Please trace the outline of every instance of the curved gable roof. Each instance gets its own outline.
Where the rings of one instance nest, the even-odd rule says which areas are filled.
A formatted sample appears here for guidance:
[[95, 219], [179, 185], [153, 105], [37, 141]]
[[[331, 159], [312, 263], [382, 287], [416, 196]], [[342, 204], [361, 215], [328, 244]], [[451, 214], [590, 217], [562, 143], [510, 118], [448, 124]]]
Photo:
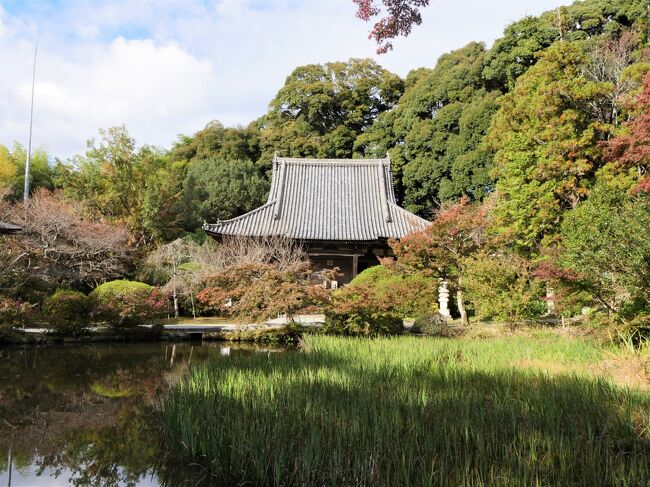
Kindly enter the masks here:
[[302, 240], [352, 241], [372, 241], [391, 238], [401, 238], [408, 233], [425, 228], [429, 222], [397, 206], [392, 184], [389, 159], [304, 159], [275, 157], [273, 165], [273, 176], [268, 200], [266, 204], [237, 218], [204, 225], [205, 231], [212, 235], [235, 236], [282, 236]]

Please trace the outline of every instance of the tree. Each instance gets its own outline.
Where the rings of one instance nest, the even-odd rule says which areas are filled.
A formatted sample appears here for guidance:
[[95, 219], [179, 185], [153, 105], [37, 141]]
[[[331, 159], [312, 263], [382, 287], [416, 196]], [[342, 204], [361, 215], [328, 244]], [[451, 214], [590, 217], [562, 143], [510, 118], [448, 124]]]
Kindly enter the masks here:
[[91, 139], [86, 142], [88, 148], [85, 157], [77, 157], [73, 162], [66, 187], [66, 192], [76, 200], [81, 201], [97, 215], [108, 218], [129, 222], [137, 215], [138, 204], [137, 192], [143, 185], [143, 175], [139, 170], [134, 140], [123, 125], [100, 130], [101, 142]]
[[271, 103], [269, 112], [259, 121], [261, 150], [260, 163], [269, 163], [275, 151], [284, 156], [348, 158], [352, 156], [354, 140], [382, 113], [393, 108], [402, 94], [403, 84], [401, 78], [368, 59], [352, 59], [346, 62], [328, 63], [324, 65], [308, 65], [299, 67], [294, 70]]
[[430, 0], [353, 0], [358, 7], [357, 13], [357, 17], [365, 21], [367, 21], [383, 13], [382, 4], [387, 13], [376, 22], [368, 38], [373, 39], [378, 43], [377, 54], [383, 54], [394, 48], [391, 40], [399, 36], [408, 36], [414, 25], [420, 25], [422, 21], [420, 9], [427, 6]]
[[605, 159], [608, 163], [601, 173], [601, 176], [628, 188], [635, 187], [638, 192], [650, 192], [650, 72], [644, 77], [643, 90], [632, 102], [630, 108], [633, 118], [624, 124], [620, 133], [611, 139], [603, 143]]
[[81, 288], [92, 288], [108, 279], [122, 276], [127, 272], [130, 261], [130, 251], [127, 244], [130, 238], [128, 230], [123, 226], [113, 225], [88, 218], [81, 204], [66, 199], [61, 192], [52, 192], [42, 189], [33, 194], [29, 205], [15, 204], [11, 210], [10, 215], [13, 221], [23, 228], [20, 237], [14, 240], [20, 249], [20, 258], [14, 267], [14, 273], [31, 278], [38, 278], [52, 287], [71, 286]]
[[391, 246], [397, 258], [397, 265], [412, 269], [452, 283], [456, 290], [457, 303], [463, 324], [468, 326], [469, 322], [465, 306], [464, 291], [464, 259], [473, 254], [487, 243], [488, 215], [492, 206], [490, 200], [481, 205], [470, 204], [467, 198], [463, 198], [457, 203], [439, 211], [431, 225], [423, 231], [411, 233], [398, 242], [392, 242]]
[[594, 117], [604, 124], [619, 125], [620, 110], [624, 107], [628, 97], [639, 86], [638, 71], [645, 72], [650, 71], [650, 64], [644, 63], [634, 65], [635, 51], [640, 44], [640, 35], [634, 31], [626, 30], [619, 37], [598, 39], [588, 51], [588, 59], [583, 69], [584, 75], [589, 79], [596, 82], [610, 84], [611, 88], [605, 96], [594, 98], [590, 104]]
[[503, 320], [511, 326], [521, 323], [524, 319], [536, 317], [543, 313], [546, 308], [546, 304], [541, 298], [544, 292], [543, 283], [535, 279], [533, 266], [528, 260], [519, 256], [500, 251], [492, 252], [484, 250], [463, 259], [462, 264], [464, 271], [464, 285], [467, 295], [467, 299], [473, 304], [478, 316], [482, 318]]
[[196, 252], [197, 244], [190, 239], [177, 239], [167, 244], [163, 244], [148, 255], [146, 263], [149, 266], [168, 275], [168, 279], [162, 291], [171, 293], [173, 301], [174, 315], [177, 319], [179, 316], [179, 294], [183, 291], [182, 278], [182, 265], [190, 261], [192, 257]]
[[236, 127], [225, 127], [220, 121], [214, 120], [206, 125], [204, 129], [191, 136], [181, 136], [170, 152], [170, 159], [175, 162], [180, 160], [188, 162], [197, 159], [220, 159], [257, 161], [259, 157], [259, 131], [253, 124], [248, 128]]
[[232, 218], [252, 210], [262, 204], [268, 195], [270, 186], [268, 181], [251, 161], [206, 159], [208, 160], [193, 160], [187, 167], [185, 179], [183, 183], [182, 204], [185, 209], [184, 227], [188, 230], [193, 230], [200, 226], [204, 221], [213, 221]]
[[587, 200], [576, 207], [564, 220], [562, 226], [562, 252], [560, 260], [563, 265], [577, 273], [577, 280], [580, 285], [589, 290], [596, 300], [612, 312], [621, 313], [623, 317], [627, 314], [638, 312], [639, 308], [647, 310], [650, 306], [650, 199], [647, 194], [630, 195], [609, 185], [601, 184], [592, 192]]
[[517, 79], [536, 63], [542, 52], [558, 39], [558, 32], [540, 18], [532, 17], [526, 17], [506, 27], [503, 37], [496, 40], [493, 47], [487, 54], [482, 74], [486, 81], [496, 88], [505, 91], [513, 88]]
[[183, 210], [180, 205], [181, 184], [184, 177], [186, 162], [173, 162], [165, 151], [146, 145], [136, 150], [136, 143], [124, 126], [100, 130], [101, 142], [92, 139], [87, 142], [88, 148], [85, 156], [75, 156], [72, 161], [60, 168], [61, 173], [58, 182], [68, 196], [82, 203], [94, 218], [100, 218], [114, 223], [127, 225], [138, 242], [143, 243], [177, 237], [181, 232], [181, 214]]
[[[185, 231], [184, 224], [188, 219], [184, 212], [182, 203], [183, 187], [187, 163], [182, 161], [176, 162], [169, 162], [167, 158], [163, 167], [154, 167], [147, 172], [145, 187], [140, 190], [140, 221], [144, 232], [157, 242], [167, 242], [181, 237]], [[187, 230], [196, 230], [195, 226]]]
[[582, 69], [586, 62], [586, 56], [580, 45], [564, 42], [555, 44], [544, 53], [540, 61], [519, 78], [514, 90], [501, 98], [501, 107], [494, 120], [487, 139], [489, 145], [495, 152], [496, 171], [499, 179], [496, 185], [499, 197], [496, 207], [496, 222], [501, 232], [510, 234], [516, 247], [524, 251], [534, 251], [541, 245], [548, 245], [558, 242], [559, 226], [564, 212], [576, 207], [587, 195], [601, 161], [599, 156], [598, 143], [605, 138], [611, 129], [594, 119], [590, 105], [594, 99], [606, 96], [611, 88], [609, 84], [592, 81], [583, 76]]
[[[8, 197], [15, 201], [23, 199], [25, 170], [27, 156], [27, 152], [20, 143], [15, 143], [12, 152], [6, 147], [0, 144], [0, 187], [9, 187], [11, 190]], [[55, 171], [49, 162], [49, 158], [47, 152], [44, 148], [37, 148], [32, 155], [30, 174], [31, 174], [31, 191], [34, 192], [40, 188], [45, 188], [50, 190], [54, 189], [54, 183]]]
[[355, 151], [365, 156], [383, 157], [387, 150], [391, 155], [398, 195], [403, 196], [406, 208], [427, 217], [444, 202], [456, 201], [463, 196], [481, 200], [491, 186], [490, 170], [493, 156], [482, 146], [482, 140], [497, 109], [496, 100], [499, 93], [487, 90], [481, 76], [486, 47], [480, 43], [471, 43], [463, 48], [441, 56], [434, 69], [422, 69], [410, 72], [405, 82], [405, 91], [395, 109], [382, 113], [371, 127], [364, 131], [355, 142]]
[[[246, 320], [259, 322], [285, 314], [289, 316], [313, 307], [324, 301], [326, 293], [321, 279], [311, 269], [303, 249], [291, 240], [279, 237], [270, 239], [236, 238], [225, 239], [222, 244], [204, 244], [192, 258], [197, 279], [203, 286], [197, 297], [205, 309]], [[325, 275], [332, 274], [324, 270]]]
[[591, 0], [582, 2], [575, 2], [571, 5], [548, 11], [537, 17], [527, 17], [513, 23], [505, 29], [503, 37], [497, 39], [487, 56], [483, 76], [490, 86], [505, 91], [511, 90], [520, 76], [537, 63], [544, 51], [557, 41], [583, 41], [603, 36], [612, 39], [617, 38], [624, 29], [634, 28], [643, 33], [647, 27], [647, 2], [643, 0]]

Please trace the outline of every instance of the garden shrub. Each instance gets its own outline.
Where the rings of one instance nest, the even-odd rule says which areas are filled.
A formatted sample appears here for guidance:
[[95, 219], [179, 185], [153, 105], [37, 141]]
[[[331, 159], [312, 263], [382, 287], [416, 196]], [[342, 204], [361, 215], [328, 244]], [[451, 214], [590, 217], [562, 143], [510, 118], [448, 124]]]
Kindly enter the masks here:
[[402, 333], [403, 329], [403, 319], [391, 313], [377, 311], [375, 312], [337, 312], [329, 311], [326, 315], [325, 323], [322, 328], [322, 332], [326, 334], [349, 336], [366, 336], [368, 337], [386, 335], [394, 335]]
[[412, 333], [417, 333], [429, 336], [449, 337], [454, 335], [453, 329], [448, 325], [447, 318], [443, 315], [439, 313], [432, 313], [428, 314], [425, 314], [416, 319], [411, 330]]
[[32, 317], [33, 313], [32, 307], [29, 303], [7, 298], [0, 297], [0, 336], [7, 334], [14, 328], [23, 325]]
[[378, 265], [369, 268], [360, 273], [347, 287], [364, 289], [372, 295], [373, 300], [383, 302], [391, 312], [403, 318], [414, 318], [423, 314], [431, 313], [437, 311], [437, 296], [438, 284], [437, 279], [417, 273], [407, 274], [402, 273], [395, 269], [382, 265]]
[[314, 281], [312, 272], [307, 263], [301, 262], [288, 269], [281, 269], [271, 264], [248, 263], [233, 266], [211, 276], [207, 279], [205, 288], [198, 293], [197, 298], [204, 310], [235, 318], [241, 321], [259, 323], [283, 314], [290, 316], [300, 313], [308, 313], [318, 311], [322, 303], [328, 300], [328, 292], [323, 289], [322, 281]]
[[543, 283], [534, 278], [530, 262], [513, 255], [493, 254], [483, 251], [463, 260], [463, 283], [466, 293], [466, 297], [474, 306], [479, 318], [501, 320], [513, 326], [526, 320], [540, 316], [546, 311], [547, 306], [544, 300], [545, 290]]
[[46, 299], [43, 307], [44, 317], [51, 328], [56, 332], [71, 335], [75, 335], [82, 332], [88, 325], [90, 320], [91, 306], [89, 297], [80, 292], [67, 290], [59, 290]]
[[124, 280], [115, 280], [103, 284], [97, 287], [90, 295], [93, 302], [93, 313], [96, 319], [109, 322], [112, 327], [131, 327], [143, 324], [149, 324], [168, 315], [169, 309], [169, 298], [157, 289], [147, 284], [141, 282]]
[[374, 336], [399, 334], [403, 332], [403, 319], [393, 311], [388, 303], [379, 299], [365, 286], [349, 286], [342, 289], [335, 295], [325, 312], [326, 316], [322, 331], [327, 334], [351, 336]]

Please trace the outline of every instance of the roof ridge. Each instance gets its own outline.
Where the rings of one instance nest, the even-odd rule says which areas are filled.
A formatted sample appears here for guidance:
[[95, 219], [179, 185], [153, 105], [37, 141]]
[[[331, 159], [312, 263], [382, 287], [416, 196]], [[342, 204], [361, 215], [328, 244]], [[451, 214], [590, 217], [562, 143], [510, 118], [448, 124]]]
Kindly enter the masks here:
[[357, 159], [335, 158], [300, 158], [278, 157], [276, 162], [281, 162], [300, 165], [315, 165], [319, 164], [344, 165], [352, 166], [390, 164], [390, 158], [361, 158]]
[[402, 207], [398, 204], [394, 202], [390, 201], [389, 200], [388, 204], [400, 212], [404, 213], [409, 217], [413, 217], [413, 218], [422, 222], [426, 223], [427, 226], [431, 224], [431, 222], [430, 221], [415, 214]]
[[280, 166], [277, 170], [279, 174], [277, 175], [278, 179], [277, 183], [276, 200], [274, 206], [273, 216], [275, 220], [279, 220], [281, 215], [282, 210], [283, 198], [285, 183], [287, 178], [286, 175], [287, 171], [286, 166], [286, 161], [282, 159]]
[[209, 224], [204, 222], [203, 228], [205, 229], [209, 227], [218, 226], [222, 226], [230, 223], [235, 222], [256, 213], [261, 211], [275, 204], [276, 200], [275, 199], [268, 202], [263, 205], [243, 214], [233, 218], [224, 220], [217, 220], [217, 222]]

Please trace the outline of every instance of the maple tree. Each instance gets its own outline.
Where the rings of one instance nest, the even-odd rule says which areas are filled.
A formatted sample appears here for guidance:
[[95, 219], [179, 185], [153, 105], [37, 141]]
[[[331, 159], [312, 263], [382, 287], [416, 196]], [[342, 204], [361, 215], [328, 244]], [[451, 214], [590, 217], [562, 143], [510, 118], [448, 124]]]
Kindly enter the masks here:
[[375, 24], [368, 38], [374, 40], [378, 43], [377, 54], [383, 54], [393, 49], [391, 40], [399, 36], [408, 36], [414, 25], [420, 25], [422, 21], [420, 9], [428, 5], [431, 0], [353, 0], [358, 7], [356, 16], [365, 21], [369, 21], [373, 18], [383, 14]]
[[14, 244], [18, 249], [15, 253], [20, 257], [14, 261], [13, 274], [36, 277], [55, 286], [73, 286], [90, 287], [98, 285], [108, 279], [122, 276], [127, 273], [132, 255], [129, 246], [130, 235], [126, 227], [87, 218], [81, 203], [66, 199], [60, 191], [52, 193], [44, 189], [39, 189], [33, 195], [28, 206], [17, 204], [12, 207], [9, 213], [11, 220], [23, 229], [19, 238], [14, 239]]
[[422, 231], [411, 233], [398, 242], [391, 242], [391, 246], [397, 258], [396, 265], [415, 270], [450, 282], [456, 290], [457, 305], [463, 324], [469, 324], [465, 306], [463, 276], [464, 270], [463, 259], [476, 252], [488, 242], [489, 213], [493, 203], [490, 199], [481, 205], [471, 204], [467, 198], [462, 198], [459, 202], [439, 211], [431, 225]]

